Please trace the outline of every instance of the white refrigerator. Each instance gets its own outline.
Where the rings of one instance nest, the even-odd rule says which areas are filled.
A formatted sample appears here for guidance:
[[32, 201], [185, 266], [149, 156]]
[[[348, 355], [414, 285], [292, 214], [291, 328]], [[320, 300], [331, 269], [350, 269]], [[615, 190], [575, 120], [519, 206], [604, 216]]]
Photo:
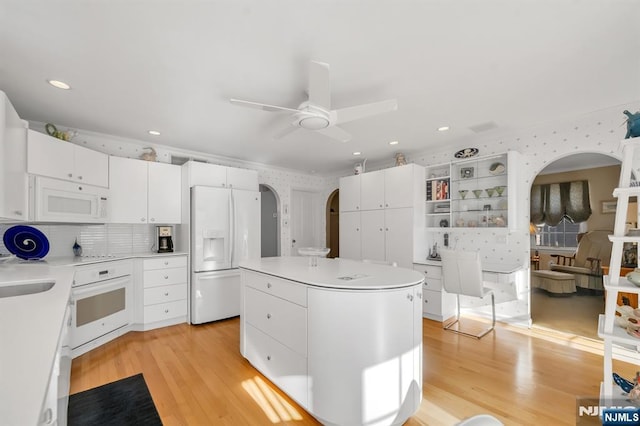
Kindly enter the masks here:
[[260, 195], [258, 191], [240, 190], [201, 186], [192, 186], [191, 191], [191, 236], [192, 270], [191, 293], [191, 323], [198, 324], [240, 315], [240, 272], [238, 268], [239, 262], [246, 259], [260, 257]]

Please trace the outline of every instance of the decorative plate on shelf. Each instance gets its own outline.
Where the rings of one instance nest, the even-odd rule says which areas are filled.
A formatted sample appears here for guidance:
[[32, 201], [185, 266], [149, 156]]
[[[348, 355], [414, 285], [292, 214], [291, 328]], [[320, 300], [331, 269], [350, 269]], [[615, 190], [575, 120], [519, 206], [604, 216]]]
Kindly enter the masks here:
[[30, 260], [33, 259], [43, 259], [49, 251], [50, 246], [47, 237], [39, 230], [31, 226], [17, 225], [6, 230], [3, 236], [3, 242], [7, 249], [13, 254], [22, 259]]
[[479, 151], [478, 148], [465, 148], [455, 153], [454, 156], [457, 158], [469, 158], [474, 156], [478, 154]]
[[498, 162], [491, 164], [491, 165], [489, 169], [490, 174], [495, 175], [499, 175], [504, 173], [506, 169], [504, 164], [499, 162]]

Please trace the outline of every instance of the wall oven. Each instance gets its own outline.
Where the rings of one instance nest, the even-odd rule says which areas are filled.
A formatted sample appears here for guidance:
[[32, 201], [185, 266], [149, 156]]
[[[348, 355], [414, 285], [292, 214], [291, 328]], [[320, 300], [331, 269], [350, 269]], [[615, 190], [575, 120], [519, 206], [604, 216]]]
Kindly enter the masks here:
[[31, 220], [46, 222], [66, 222], [99, 223], [108, 222], [108, 201], [109, 189], [37, 176], [32, 176], [30, 180], [31, 200], [33, 206]]
[[118, 260], [77, 267], [72, 290], [73, 309], [72, 317], [71, 341], [74, 357], [120, 335], [118, 331], [132, 323], [133, 314], [132, 260]]

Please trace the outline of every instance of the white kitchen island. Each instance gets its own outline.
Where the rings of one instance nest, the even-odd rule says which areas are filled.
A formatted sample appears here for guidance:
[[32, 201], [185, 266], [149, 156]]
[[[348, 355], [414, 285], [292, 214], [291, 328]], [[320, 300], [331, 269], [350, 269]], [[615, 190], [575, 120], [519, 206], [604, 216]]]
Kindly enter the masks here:
[[416, 412], [422, 398], [422, 304], [421, 287], [423, 275], [413, 270], [344, 259], [319, 259], [316, 267], [310, 266], [306, 257], [274, 257], [241, 262], [242, 299], [240, 349], [243, 356], [269, 379], [323, 424], [334, 425], [400, 425]]

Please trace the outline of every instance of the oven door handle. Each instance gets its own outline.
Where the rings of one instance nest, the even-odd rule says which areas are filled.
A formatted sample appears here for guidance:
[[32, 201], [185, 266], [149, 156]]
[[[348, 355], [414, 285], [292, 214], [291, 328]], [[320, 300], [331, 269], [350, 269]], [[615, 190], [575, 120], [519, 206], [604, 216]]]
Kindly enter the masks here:
[[131, 282], [131, 276], [125, 276], [114, 279], [103, 281], [95, 283], [89, 283], [78, 287], [74, 287], [72, 291], [74, 296], [76, 300], [80, 298], [102, 293], [106, 291], [123, 287], [128, 287]]

